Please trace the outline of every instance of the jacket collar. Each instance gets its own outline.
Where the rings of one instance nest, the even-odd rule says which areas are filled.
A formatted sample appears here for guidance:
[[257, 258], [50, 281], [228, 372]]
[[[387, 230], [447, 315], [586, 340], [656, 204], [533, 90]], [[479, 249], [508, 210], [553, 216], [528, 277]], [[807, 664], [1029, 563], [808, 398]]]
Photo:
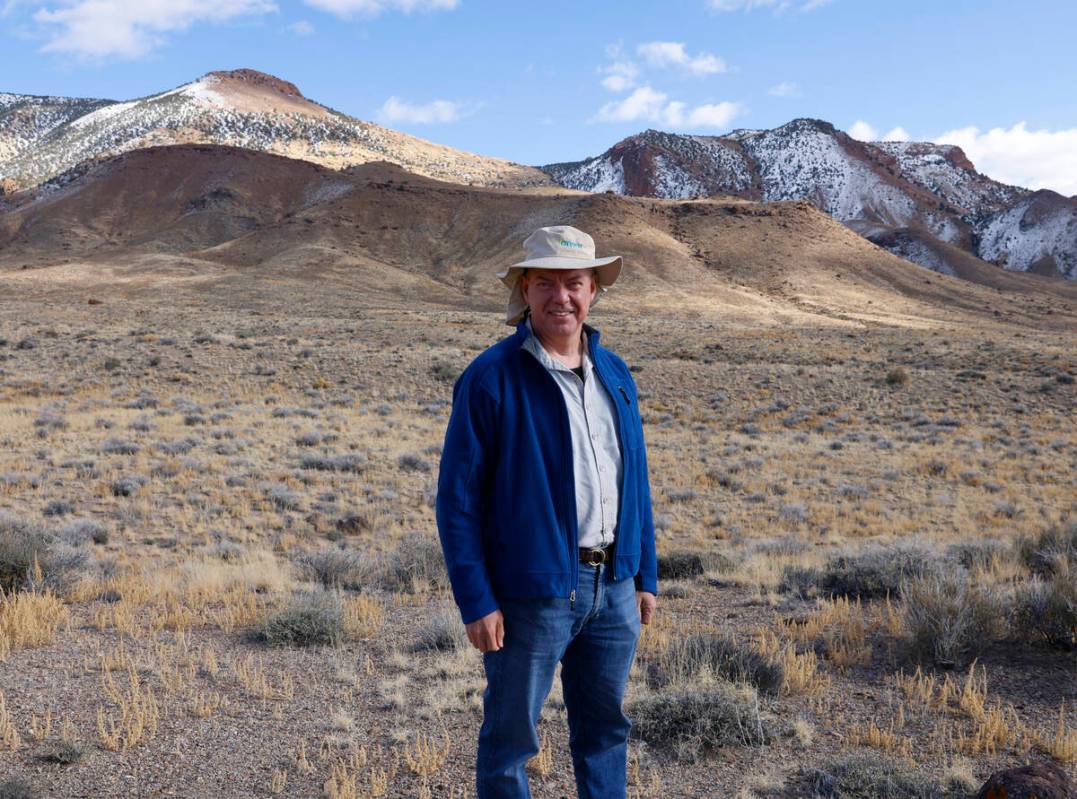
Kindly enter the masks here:
[[[517, 350], [521, 348], [526, 341], [531, 332], [527, 323], [527, 316], [516, 325], [516, 333], [509, 339], [512, 344], [513, 349]], [[585, 323], [583, 326], [583, 331], [586, 336], [590, 355], [594, 359], [599, 347], [600, 335], [599, 330]]]

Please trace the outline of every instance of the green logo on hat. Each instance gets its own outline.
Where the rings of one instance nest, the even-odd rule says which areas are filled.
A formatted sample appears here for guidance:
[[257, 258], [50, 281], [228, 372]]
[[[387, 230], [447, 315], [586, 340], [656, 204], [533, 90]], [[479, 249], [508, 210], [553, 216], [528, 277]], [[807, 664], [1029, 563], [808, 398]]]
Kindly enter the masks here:
[[559, 241], [561, 246], [566, 247], [582, 249], [585, 246], [581, 243], [563, 239]]

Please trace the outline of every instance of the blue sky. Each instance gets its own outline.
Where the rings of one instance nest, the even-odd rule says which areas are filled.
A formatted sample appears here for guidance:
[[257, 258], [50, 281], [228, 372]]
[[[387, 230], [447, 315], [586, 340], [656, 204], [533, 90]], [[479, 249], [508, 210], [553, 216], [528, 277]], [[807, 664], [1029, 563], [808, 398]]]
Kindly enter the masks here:
[[0, 91], [129, 99], [176, 87], [211, 70], [250, 67], [293, 81], [305, 95], [340, 111], [452, 146], [534, 165], [598, 155], [618, 140], [649, 127], [677, 132], [719, 134], [738, 127], [771, 128], [801, 115], [825, 119], [861, 138], [889, 137], [952, 141], [963, 146], [980, 169], [1001, 180], [1077, 194], [1077, 66], [1070, 54], [1077, 23], [1077, 2], [1066, 1], [934, 0], [712, 0], [529, 2], [485, 0], [0, 0]]

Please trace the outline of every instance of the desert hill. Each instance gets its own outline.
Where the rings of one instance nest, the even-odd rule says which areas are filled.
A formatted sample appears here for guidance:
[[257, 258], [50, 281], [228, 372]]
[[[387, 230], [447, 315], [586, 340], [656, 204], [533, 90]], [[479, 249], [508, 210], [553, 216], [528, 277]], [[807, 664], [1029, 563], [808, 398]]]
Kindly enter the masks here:
[[211, 291], [223, 281], [256, 293], [258, 281], [294, 281], [307, 295], [332, 294], [343, 285], [362, 288], [355, 302], [391, 307], [417, 303], [496, 310], [503, 301], [503, 290], [490, 276], [518, 256], [521, 240], [535, 227], [568, 222], [589, 231], [600, 243], [600, 251], [623, 253], [631, 267], [603, 307], [662, 309], [675, 302], [679, 311], [710, 315], [720, 309], [759, 314], [814, 315], [880, 321], [951, 318], [965, 314], [1026, 324], [1072, 325], [1077, 317], [1077, 286], [1036, 276], [1010, 273], [968, 256], [961, 279], [930, 273], [877, 247], [803, 201], [758, 203], [738, 199], [674, 201], [547, 189], [471, 188], [411, 174], [393, 164], [373, 163], [341, 171], [245, 149], [201, 144], [143, 149], [84, 165], [44, 186], [14, 194], [0, 217], [0, 268], [46, 270], [74, 284], [115, 284], [128, 293], [156, 290], [182, 272], [183, 291]]
[[304, 97], [293, 83], [250, 69], [211, 72], [191, 82], [158, 94], [125, 102], [0, 94], [0, 177], [8, 182], [8, 188], [23, 188], [45, 182], [85, 161], [151, 146], [191, 143], [207, 143], [238, 146], [310, 161], [335, 168], [381, 159], [400, 164], [414, 172], [451, 181], [484, 185], [547, 185], [551, 181], [537, 169], [457, 150], [351, 117]]

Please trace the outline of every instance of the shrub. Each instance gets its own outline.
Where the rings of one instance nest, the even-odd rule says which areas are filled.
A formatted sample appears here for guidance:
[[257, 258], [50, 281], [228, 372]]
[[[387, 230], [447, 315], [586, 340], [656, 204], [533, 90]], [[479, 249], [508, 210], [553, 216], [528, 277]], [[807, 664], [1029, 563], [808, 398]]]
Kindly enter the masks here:
[[438, 540], [419, 532], [414, 532], [404, 536], [393, 552], [383, 556], [380, 560], [378, 571], [378, 581], [381, 587], [387, 590], [398, 592], [412, 591], [421, 586], [437, 588], [448, 586], [448, 578], [443, 555]]
[[266, 497], [273, 505], [278, 510], [297, 510], [300, 506], [300, 496], [285, 485], [281, 484], [267, 484], [263, 486]]
[[331, 471], [358, 472], [362, 471], [365, 459], [362, 455], [355, 453], [348, 453], [336, 455], [307, 455], [303, 457], [300, 464], [303, 469], [323, 471]]
[[769, 737], [760, 717], [757, 698], [751, 689], [719, 684], [703, 688], [680, 688], [663, 691], [631, 703], [627, 712], [633, 720], [633, 734], [652, 745], [671, 749], [680, 760], [694, 761], [705, 751], [725, 746], [757, 745], [766, 743]]
[[134, 442], [125, 439], [117, 438], [108, 438], [100, 446], [100, 451], [107, 454], [113, 454], [132, 455], [137, 453], [141, 450], [141, 446]]
[[28, 575], [33, 568], [35, 560], [39, 563], [46, 560], [47, 549], [51, 542], [51, 535], [41, 526], [24, 520], [6, 511], [0, 511], [0, 590], [7, 592], [24, 587]]
[[134, 495], [144, 486], [149, 482], [147, 477], [140, 475], [128, 475], [117, 479], [110, 484], [110, 489], [112, 494], [117, 497], [129, 497]]
[[680, 551], [659, 555], [657, 559], [657, 572], [659, 580], [676, 579], [687, 579], [702, 575], [706, 571], [707, 565], [703, 555], [698, 552]]
[[56, 430], [63, 430], [67, 429], [68, 425], [67, 421], [61, 416], [56, 413], [47, 410], [43, 410], [34, 421], [33, 425], [41, 431]]
[[799, 597], [806, 598], [813, 596], [822, 580], [822, 571], [816, 568], [791, 565], [786, 565], [783, 569], [782, 575], [778, 587], [779, 592], [792, 594]]
[[75, 519], [63, 527], [59, 534], [60, 538], [67, 544], [71, 546], [81, 546], [90, 541], [96, 544], [105, 544], [108, 540], [108, 530], [98, 522], [87, 519]]
[[359, 588], [362, 581], [362, 559], [359, 553], [340, 548], [328, 548], [315, 552], [305, 553], [296, 560], [302, 575], [306, 578], [319, 582], [324, 588]]
[[465, 629], [456, 610], [448, 608], [441, 608], [436, 611], [419, 627], [414, 651], [452, 651], [468, 648], [469, 642]]
[[777, 694], [783, 680], [783, 670], [781, 664], [764, 656], [755, 650], [723, 636], [712, 634], [702, 634], [674, 640], [668, 649], [656, 660], [649, 664], [647, 671], [647, 682], [650, 687], [655, 688], [688, 684], [704, 670], [730, 681], [750, 684], [764, 693]]
[[358, 513], [347, 513], [336, 520], [335, 525], [337, 531], [342, 534], [355, 534], [371, 530], [371, 523], [369, 519], [366, 515]]
[[399, 468], [403, 471], [430, 472], [433, 468], [433, 464], [428, 460], [413, 454], [405, 454], [400, 457], [398, 461]]
[[201, 439], [194, 436], [189, 436], [185, 438], [175, 441], [168, 441], [156, 442], [155, 447], [160, 451], [173, 456], [184, 455], [190, 452], [193, 448], [201, 443]]
[[43, 515], [47, 517], [63, 516], [74, 512], [74, 508], [73, 504], [65, 500], [52, 500], [48, 502], [43, 510]]
[[1037, 537], [1022, 537], [1017, 544], [1018, 557], [1035, 575], [1050, 576], [1063, 567], [1065, 563], [1077, 564], [1077, 519], [1065, 525], [1059, 525], [1046, 529]]
[[831, 761], [824, 768], [812, 770], [808, 776], [809, 787], [818, 796], [834, 799], [938, 799], [942, 795], [936, 787], [899, 762], [873, 752], [855, 752], [843, 755]]
[[997, 539], [986, 538], [961, 542], [951, 545], [948, 549], [948, 555], [962, 566], [971, 571], [982, 571], [990, 569], [995, 564], [1009, 559], [1009, 549], [1005, 544]]
[[0, 799], [38, 799], [40, 795], [30, 784], [23, 780], [18, 778], [11, 778], [0, 783]]
[[80, 761], [85, 753], [85, 747], [80, 741], [69, 738], [60, 738], [47, 747], [39, 757], [42, 761], [62, 765], [71, 765]]
[[818, 575], [817, 589], [824, 595], [868, 599], [899, 595], [904, 581], [910, 578], [918, 577], [937, 571], [937, 564], [930, 551], [915, 545], [869, 547], [855, 554], [843, 554], [831, 559]]
[[1040, 640], [1064, 649], [1077, 648], [1077, 574], [1071, 566], [1067, 571], [1056, 574], [1048, 580], [1036, 576], [1017, 592], [1014, 615], [1014, 628], [1024, 637], [1031, 640]]
[[434, 378], [440, 381], [450, 383], [455, 381], [459, 374], [459, 370], [451, 364], [443, 362], [434, 362], [431, 367], [431, 373]]
[[953, 568], [939, 573], [908, 579], [903, 586], [903, 612], [914, 652], [923, 657], [930, 657], [940, 666], [953, 667], [970, 655], [974, 655], [989, 646], [1004, 633], [1005, 612], [1001, 598], [991, 587], [973, 585], [965, 569]]
[[89, 564], [89, 555], [85, 550], [58, 543], [51, 532], [40, 526], [23, 520], [12, 514], [0, 510], [0, 591], [9, 592], [16, 590], [36, 590], [49, 589], [58, 594], [64, 594], [79, 580]]
[[342, 605], [339, 596], [330, 592], [296, 593], [285, 607], [267, 616], [255, 637], [271, 646], [309, 646], [336, 645], [342, 641], [344, 632]]
[[908, 380], [908, 376], [904, 369], [900, 367], [898, 367], [888, 371], [885, 377], [886, 385], [897, 386], [906, 384]]

